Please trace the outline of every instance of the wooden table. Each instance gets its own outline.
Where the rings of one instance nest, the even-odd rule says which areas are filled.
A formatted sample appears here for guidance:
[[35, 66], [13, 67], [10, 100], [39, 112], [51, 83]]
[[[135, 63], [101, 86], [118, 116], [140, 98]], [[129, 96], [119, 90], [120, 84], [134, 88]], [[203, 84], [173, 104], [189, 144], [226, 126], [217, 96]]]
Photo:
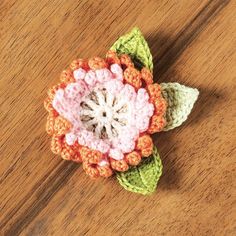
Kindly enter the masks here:
[[[149, 0], [116, 1], [32, 0], [0, 0], [0, 34], [1, 38], [0, 51], [0, 123], [1, 127], [0, 154], [0, 235], [102, 235], [209, 235], [236, 235], [235, 214], [235, 189], [236, 91], [236, 52], [236, 2], [224, 0]], [[115, 178], [92, 181], [85, 174], [79, 164], [64, 161], [51, 153], [49, 146], [50, 139], [45, 131], [46, 112], [43, 107], [43, 101], [46, 96], [47, 88], [57, 82], [61, 71], [75, 58], [96, 55], [103, 56], [118, 36], [130, 30], [134, 26], [138, 26], [143, 32], [149, 44], [154, 57], [154, 79], [159, 82], [175, 81], [200, 89], [200, 97], [187, 122], [179, 128], [172, 131], [155, 135], [155, 143], [158, 147], [163, 161], [164, 171], [156, 193], [150, 196], [137, 195], [123, 190]]]

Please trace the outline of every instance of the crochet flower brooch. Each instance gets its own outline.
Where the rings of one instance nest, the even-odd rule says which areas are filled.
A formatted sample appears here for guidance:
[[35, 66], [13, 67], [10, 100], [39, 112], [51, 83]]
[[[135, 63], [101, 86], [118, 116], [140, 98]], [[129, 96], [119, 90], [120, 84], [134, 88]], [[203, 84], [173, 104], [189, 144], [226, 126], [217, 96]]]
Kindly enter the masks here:
[[157, 132], [169, 130], [181, 125], [187, 118], [199, 94], [198, 90], [175, 83], [154, 83], [152, 71], [153, 67], [152, 56], [146, 41], [138, 28], [134, 28], [131, 32], [119, 38], [107, 53], [105, 58], [95, 57], [87, 59], [78, 59], [72, 62], [69, 68], [61, 73], [60, 83], [50, 88], [44, 104], [48, 114], [46, 128], [47, 133], [51, 136], [51, 149], [53, 153], [59, 155], [64, 159], [80, 163], [81, 162], [86, 173], [92, 178], [103, 177], [109, 177], [115, 173], [120, 184], [127, 190], [143, 194], [149, 194], [155, 191], [157, 183], [162, 172], [162, 164], [157, 149], [154, 145], [151, 135]]

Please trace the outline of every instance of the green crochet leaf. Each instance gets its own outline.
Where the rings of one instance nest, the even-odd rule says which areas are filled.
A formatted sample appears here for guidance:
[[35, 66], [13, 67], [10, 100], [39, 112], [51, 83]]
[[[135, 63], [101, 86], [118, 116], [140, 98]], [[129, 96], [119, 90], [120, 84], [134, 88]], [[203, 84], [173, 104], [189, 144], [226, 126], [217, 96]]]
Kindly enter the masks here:
[[197, 89], [193, 88], [187, 87], [178, 83], [161, 83], [162, 94], [166, 101], [167, 101], [168, 107], [167, 105], [166, 118], [167, 124], [164, 128], [164, 131], [167, 131], [179, 126], [186, 120], [192, 109], [194, 104], [198, 98], [199, 92]]
[[128, 171], [124, 172], [117, 172], [117, 178], [120, 184], [127, 190], [135, 193], [139, 193], [145, 195], [153, 193], [156, 189], [157, 183], [162, 173], [162, 165], [161, 160], [156, 147], [154, 147], [153, 152], [153, 154], [147, 158], [144, 158], [142, 162], [137, 166], [135, 167], [131, 167]]
[[127, 54], [132, 57], [133, 60], [137, 67], [146, 67], [150, 69], [152, 72], [153, 68], [153, 62], [151, 53], [148, 45], [145, 39], [140, 30], [136, 27], [135, 27], [128, 33], [123, 36], [120, 37], [113, 45], [110, 49], [115, 51], [119, 54]]

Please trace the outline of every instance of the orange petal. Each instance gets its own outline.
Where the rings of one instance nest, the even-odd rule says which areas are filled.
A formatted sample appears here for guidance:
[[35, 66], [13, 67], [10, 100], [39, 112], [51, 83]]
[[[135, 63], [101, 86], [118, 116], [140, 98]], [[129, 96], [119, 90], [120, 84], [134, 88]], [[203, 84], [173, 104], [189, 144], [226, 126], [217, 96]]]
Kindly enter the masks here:
[[52, 99], [49, 97], [45, 99], [44, 102], [44, 108], [49, 112], [53, 112], [54, 110], [53, 106], [52, 105]]
[[123, 54], [121, 55], [120, 56], [120, 61], [121, 65], [123, 65], [128, 68], [129, 67], [134, 67], [134, 64], [131, 59], [127, 54]]
[[156, 101], [153, 101], [153, 103], [155, 107], [155, 115], [158, 115], [159, 116], [165, 113], [167, 104], [166, 103], [165, 99], [161, 97], [158, 98], [154, 100]]
[[92, 178], [96, 178], [100, 176], [99, 171], [97, 167], [88, 163], [89, 162], [84, 161], [83, 164], [83, 169], [85, 170], [86, 174], [87, 174]]
[[125, 69], [124, 74], [124, 80], [131, 85], [136, 89], [139, 89], [142, 85], [141, 79], [141, 75], [139, 71], [137, 69], [129, 67], [130, 68]]
[[141, 73], [142, 79], [145, 81], [146, 85], [153, 84], [153, 75], [149, 69], [147, 68], [142, 68]]
[[80, 151], [81, 147], [76, 141], [76, 143], [70, 146], [73, 150], [74, 151], [74, 155], [71, 156], [71, 160], [75, 162], [80, 162], [78, 163], [82, 162], [82, 158], [80, 154]]
[[89, 157], [88, 158], [88, 162], [92, 164], [96, 164], [100, 162], [103, 156], [104, 155], [100, 152], [96, 150], [92, 150], [90, 153]]
[[85, 70], [88, 70], [89, 68], [87, 60], [83, 59], [78, 59], [74, 60], [71, 64], [70, 67], [73, 71], [77, 69], [82, 68]]
[[109, 50], [106, 55], [106, 62], [109, 64], [120, 64], [120, 60], [115, 51]]
[[71, 158], [72, 161], [79, 163], [83, 162], [82, 161], [81, 154], [80, 156], [79, 152], [76, 152]]
[[141, 156], [139, 152], [135, 151], [132, 151], [132, 152], [125, 155], [125, 160], [129, 163], [127, 164], [135, 166], [139, 164], [141, 160]]
[[98, 166], [97, 168], [99, 172], [100, 176], [105, 177], [106, 177], [106, 178], [111, 176], [113, 173], [112, 169], [108, 166]]
[[64, 118], [60, 116], [58, 116], [55, 120], [54, 126], [54, 130], [57, 135], [62, 135], [67, 133], [71, 128], [71, 123]]
[[47, 118], [46, 127], [46, 131], [49, 135], [53, 135], [54, 131], [55, 115], [54, 117], [53, 113], [49, 113], [48, 117]]
[[74, 151], [74, 155], [72, 157], [71, 155], [71, 160], [75, 162], [80, 162], [78, 163], [82, 162], [82, 158], [80, 152], [80, 151], [82, 147], [76, 142], [74, 142], [76, 143], [70, 146], [73, 150]]
[[62, 71], [60, 78], [61, 81], [65, 83], [71, 83], [75, 82], [75, 80], [73, 76], [73, 74], [71, 69], [67, 69], [67, 70]]
[[82, 158], [82, 160], [86, 160], [88, 155], [89, 155], [90, 151], [91, 151], [88, 147], [82, 146], [80, 150], [80, 154]]
[[52, 136], [51, 145], [51, 149], [54, 154], [59, 155], [61, 153], [62, 149], [62, 141], [61, 137], [54, 135]]
[[64, 144], [62, 148], [61, 155], [62, 158], [66, 160], [70, 160], [74, 157], [76, 153], [73, 149], [71, 145], [70, 147], [65, 141]]
[[105, 68], [109, 67], [108, 66], [104, 59], [103, 59], [99, 57], [92, 57], [94, 58], [90, 58], [88, 61], [88, 64], [91, 69], [95, 70]]
[[104, 155], [100, 152], [96, 150], [93, 150], [83, 146], [80, 150], [80, 153], [83, 161], [85, 161], [91, 164], [96, 164], [100, 162], [103, 156]]
[[124, 160], [115, 160], [111, 158], [110, 161], [110, 162], [112, 169], [123, 172], [128, 170], [129, 167], [126, 161]]
[[161, 88], [159, 84], [155, 83], [153, 84], [151, 84], [147, 86], [147, 90], [149, 94], [150, 98], [150, 101], [153, 102], [161, 96]]
[[151, 137], [149, 136], [151, 135], [143, 135], [138, 138], [136, 148], [141, 151], [141, 155], [144, 157], [147, 157], [151, 155], [152, 154], [153, 146], [153, 141]]
[[143, 149], [142, 152], [141, 151], [143, 157], [149, 157], [153, 152], [153, 147], [151, 148], [150, 146], [149, 148]]
[[166, 123], [164, 118], [163, 116], [153, 115], [151, 119], [150, 125], [148, 129], [148, 133], [152, 134], [158, 132], [162, 131], [162, 130], [164, 127]]

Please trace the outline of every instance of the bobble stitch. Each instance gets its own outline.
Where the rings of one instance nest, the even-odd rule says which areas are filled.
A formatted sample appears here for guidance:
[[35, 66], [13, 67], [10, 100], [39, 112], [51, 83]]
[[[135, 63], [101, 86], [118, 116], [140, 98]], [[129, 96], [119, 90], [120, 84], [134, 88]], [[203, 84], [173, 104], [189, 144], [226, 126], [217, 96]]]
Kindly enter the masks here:
[[125, 84], [124, 88], [122, 89], [120, 93], [122, 97], [123, 97], [128, 100], [132, 100], [133, 101], [136, 97], [135, 89], [130, 85], [129, 84]]
[[150, 101], [153, 102], [161, 96], [161, 88], [159, 84], [155, 83], [153, 84], [151, 84], [147, 86], [147, 90], [149, 94], [150, 98]]
[[49, 112], [53, 112], [54, 110], [53, 106], [52, 105], [52, 99], [49, 97], [45, 99], [44, 102], [44, 108]]
[[124, 54], [123, 53], [120, 57], [121, 66], [122, 65], [126, 67], [126, 68], [129, 67], [134, 67], [134, 65], [131, 59], [128, 55]]
[[86, 71], [84, 69], [80, 68], [78, 69], [76, 69], [73, 73], [75, 80], [77, 80], [84, 79], [86, 74]]
[[148, 133], [152, 134], [158, 132], [160, 132], [164, 127], [166, 123], [164, 117], [156, 115], [153, 115], [151, 119], [150, 125], [147, 131], [148, 131]]
[[107, 81], [105, 84], [105, 88], [113, 94], [118, 94], [123, 87], [124, 86], [122, 82], [119, 80], [115, 79], [112, 81]]
[[64, 117], [58, 116], [55, 120], [54, 126], [54, 130], [57, 135], [62, 135], [67, 133], [67, 130], [68, 132], [71, 128], [71, 126], [70, 122], [63, 118]]
[[85, 76], [85, 80], [88, 85], [93, 86], [95, 85], [96, 81], [97, 80], [96, 75], [94, 71], [89, 71]]
[[149, 118], [145, 117], [144, 119], [142, 116], [140, 116], [136, 118], [136, 127], [138, 128], [140, 132], [144, 132], [148, 129], [149, 123]]
[[82, 147], [77, 143], [75, 143], [72, 147], [71, 145], [72, 148], [75, 152], [74, 156], [71, 157], [71, 161], [72, 160], [76, 162], [82, 162], [82, 158], [80, 152], [80, 151]]
[[102, 157], [102, 155], [99, 151], [93, 150], [90, 149], [86, 147], [82, 147], [80, 150], [80, 154], [83, 162], [83, 168], [88, 175], [93, 178], [95, 178], [99, 177], [100, 173], [99, 175], [98, 165], [97, 164], [101, 161]]
[[103, 59], [99, 57], [94, 57], [90, 59], [89, 58], [88, 63], [89, 67], [93, 70], [101, 69], [103, 68], [107, 68], [108, 66], [104, 59]]
[[65, 138], [67, 144], [70, 145], [74, 145], [75, 142], [77, 138], [76, 135], [71, 132], [72, 133], [66, 133]]
[[60, 80], [64, 83], [68, 84], [69, 83], [75, 82], [75, 78], [74, 80], [72, 70], [68, 69], [66, 70], [65, 70], [61, 73]]
[[153, 76], [150, 70], [146, 68], [144, 68], [141, 70], [141, 74], [142, 78], [146, 84], [147, 85], [153, 84]]
[[98, 166], [97, 168], [99, 172], [100, 176], [105, 177], [105, 178], [110, 177], [113, 173], [112, 169], [108, 166]]
[[88, 158], [88, 162], [92, 164], [98, 164], [101, 160], [103, 156], [102, 153], [96, 150], [91, 150], [91, 151], [88, 157], [86, 158]]
[[89, 69], [88, 62], [84, 59], [76, 59], [78, 60], [74, 60], [71, 64], [70, 67], [73, 71], [80, 68], [84, 68], [82, 69], [87, 70]]
[[109, 64], [120, 64], [120, 60], [117, 55], [115, 51], [109, 50], [106, 55], [106, 62]]
[[99, 171], [96, 167], [90, 164], [86, 161], [83, 161], [83, 168], [88, 175], [92, 178], [98, 178], [100, 176]]
[[144, 157], [147, 157], [151, 155], [152, 154], [153, 146], [153, 142], [151, 137], [149, 136], [151, 135], [144, 135], [138, 138], [138, 139], [136, 148], [141, 151], [141, 155]]
[[75, 154], [75, 152], [72, 147], [67, 144], [65, 141], [64, 144], [62, 148], [61, 155], [62, 158], [66, 160], [71, 160], [72, 158]]
[[142, 85], [141, 80], [141, 75], [139, 71], [137, 69], [129, 67], [130, 68], [125, 69], [124, 74], [124, 80], [131, 85], [136, 89], [139, 89], [141, 86]]
[[123, 71], [121, 67], [117, 64], [112, 64], [110, 68], [111, 72], [114, 74], [115, 78], [121, 80], [122, 82], [123, 78]]
[[83, 161], [85, 161], [89, 163], [90, 164], [97, 164], [101, 161], [103, 156], [102, 153], [96, 150], [92, 150], [86, 147], [82, 147], [80, 151], [81, 156]]
[[124, 160], [115, 160], [111, 158], [110, 161], [110, 162], [112, 169], [119, 171], [122, 171], [123, 172], [128, 170], [129, 168], [129, 167], [126, 161]]
[[161, 98], [157, 99], [153, 102], [155, 107], [155, 115], [158, 115], [159, 116], [165, 113], [166, 111], [167, 104], [166, 103], [165, 99], [164, 99], [160, 97]]
[[129, 165], [131, 165], [135, 166], [139, 164], [141, 160], [141, 156], [140, 153], [136, 152], [138, 151], [134, 151], [125, 155], [125, 159]]
[[124, 157], [123, 153], [118, 149], [110, 149], [110, 152], [109, 153], [110, 157], [116, 160], [122, 160]]
[[101, 69], [95, 71], [98, 82], [101, 83], [106, 82], [104, 81], [109, 81], [112, 76], [112, 73], [110, 72], [111, 71], [105, 68]]
[[55, 119], [54, 115], [51, 113], [50, 112], [47, 118], [46, 127], [46, 131], [49, 135], [53, 135], [54, 131], [54, 127]]
[[54, 154], [59, 155], [61, 153], [62, 149], [62, 141], [60, 136], [53, 135], [51, 141], [51, 150]]
[[80, 163], [82, 162], [82, 159], [79, 153], [80, 152], [75, 153], [71, 158], [71, 160], [75, 162]]

